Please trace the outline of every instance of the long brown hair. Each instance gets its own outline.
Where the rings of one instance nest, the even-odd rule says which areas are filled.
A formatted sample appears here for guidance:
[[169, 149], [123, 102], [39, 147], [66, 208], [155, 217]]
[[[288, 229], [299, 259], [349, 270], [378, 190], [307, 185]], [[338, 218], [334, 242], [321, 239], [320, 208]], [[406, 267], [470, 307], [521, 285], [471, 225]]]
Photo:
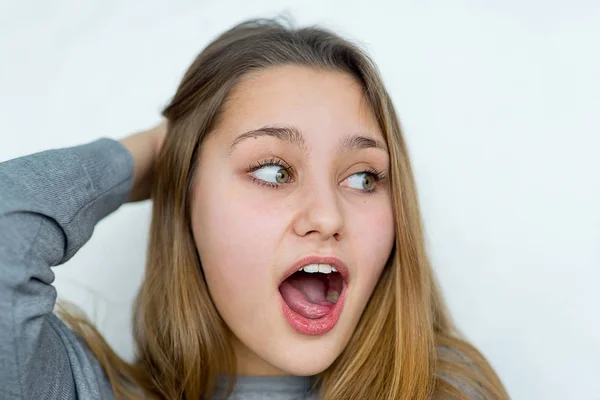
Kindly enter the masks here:
[[82, 317], [63, 311], [62, 318], [85, 340], [104, 368], [117, 398], [144, 398], [193, 399], [210, 397], [217, 377], [224, 370], [234, 377], [236, 368], [234, 355], [226, 334], [227, 328], [211, 300], [190, 228], [190, 187], [202, 143], [219, 122], [220, 112], [229, 92], [244, 74], [261, 68], [289, 64], [350, 74], [362, 85], [365, 98], [372, 109], [389, 147], [396, 238], [394, 248], [357, 328], [344, 351], [328, 369], [317, 376], [315, 388], [323, 399], [394, 399], [469, 398], [504, 399], [508, 396], [499, 379], [483, 356], [456, 333], [447, 313], [426, 254], [416, 189], [407, 149], [395, 110], [375, 65], [357, 46], [322, 28], [314, 27], [297, 29], [279, 20], [253, 20], [238, 25], [221, 35], [204, 49], [186, 72], [171, 102], [162, 112], [168, 123], [168, 132], [158, 160], [152, 196], [153, 208], [145, 278], [134, 305], [133, 329], [136, 345], [135, 362], [127, 363], [112, 350], [95, 328]]

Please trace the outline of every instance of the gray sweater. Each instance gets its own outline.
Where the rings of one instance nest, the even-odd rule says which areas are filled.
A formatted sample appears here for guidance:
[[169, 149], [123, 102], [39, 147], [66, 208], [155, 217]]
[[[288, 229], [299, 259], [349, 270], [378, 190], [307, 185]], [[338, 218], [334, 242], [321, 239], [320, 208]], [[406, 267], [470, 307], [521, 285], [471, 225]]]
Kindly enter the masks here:
[[[132, 187], [133, 157], [119, 142], [109, 139], [102, 139], [85, 145], [57, 150], [52, 150], [0, 163], [0, 400], [25, 399], [114, 399], [113, 394], [102, 367], [83, 341], [78, 339], [53, 312], [57, 294], [53, 286], [54, 276], [51, 267], [65, 263], [88, 241], [97, 222], [124, 204]], [[310, 398], [308, 377], [239, 377], [234, 394], [236, 399], [243, 400], [269, 399], [276, 400]]]

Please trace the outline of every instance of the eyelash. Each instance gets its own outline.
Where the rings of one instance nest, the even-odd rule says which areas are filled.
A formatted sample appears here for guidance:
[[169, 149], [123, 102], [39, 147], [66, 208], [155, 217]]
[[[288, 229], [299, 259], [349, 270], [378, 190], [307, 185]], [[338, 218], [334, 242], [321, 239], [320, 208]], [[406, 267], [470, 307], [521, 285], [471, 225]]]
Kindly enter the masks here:
[[[247, 169], [247, 173], [251, 173], [257, 170], [267, 166], [278, 166], [286, 169], [290, 173], [290, 177], [294, 178], [294, 171], [292, 167], [282, 161], [278, 159], [274, 159], [263, 160], [258, 162], [254, 164], [249, 165]], [[267, 187], [275, 189], [279, 189], [283, 186], [281, 184], [277, 184], [270, 182], [265, 181], [254, 176], [250, 175], [253, 182], [261, 186]]]
[[[273, 159], [263, 160], [253, 164], [249, 165], [246, 172], [251, 173], [261, 168], [268, 166], [276, 166], [284, 168], [289, 172], [291, 178], [293, 179], [295, 174], [294, 169], [286, 163], [278, 159], [272, 158]], [[377, 184], [386, 179], [387, 175], [383, 170], [379, 170], [372, 168], [368, 168], [364, 170], [357, 172], [351, 175], [367, 173], [373, 176], [376, 184]], [[275, 189], [279, 189], [284, 185], [265, 181], [250, 175], [253, 182], [261, 186], [267, 187]], [[366, 194], [374, 194], [377, 190], [377, 186], [374, 186], [374, 188], [370, 190], [363, 190], [362, 192]]]

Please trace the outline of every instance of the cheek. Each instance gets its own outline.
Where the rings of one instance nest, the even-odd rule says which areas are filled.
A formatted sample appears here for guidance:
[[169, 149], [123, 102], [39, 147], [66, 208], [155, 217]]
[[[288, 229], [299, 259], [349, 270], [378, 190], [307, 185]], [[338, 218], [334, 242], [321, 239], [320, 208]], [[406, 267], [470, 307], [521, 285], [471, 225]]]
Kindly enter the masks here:
[[[217, 296], [256, 298], [261, 291], [264, 297], [265, 284], [271, 283], [270, 277], [275, 251], [281, 235], [280, 219], [265, 210], [267, 206], [263, 203], [255, 204], [249, 201], [240, 201], [245, 197], [240, 191], [239, 186], [214, 184], [212, 185], [200, 185], [197, 189], [197, 193], [201, 193], [192, 208], [192, 224], [196, 243], [202, 264], [211, 292]], [[204, 186], [211, 186], [210, 190]]]
[[358, 272], [359, 276], [359, 281], [364, 290], [370, 293], [377, 281], [385, 264], [388, 259], [394, 244], [395, 234], [392, 207], [390, 202], [383, 202], [380, 206], [374, 207], [367, 213], [361, 213], [354, 221], [353, 227], [356, 233], [353, 245], [356, 248], [355, 255], [359, 268]]

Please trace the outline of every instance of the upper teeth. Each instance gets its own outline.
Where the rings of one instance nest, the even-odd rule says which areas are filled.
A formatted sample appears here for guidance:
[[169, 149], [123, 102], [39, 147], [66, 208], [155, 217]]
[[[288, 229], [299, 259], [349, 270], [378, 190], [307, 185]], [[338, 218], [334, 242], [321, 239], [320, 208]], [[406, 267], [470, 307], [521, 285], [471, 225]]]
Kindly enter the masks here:
[[314, 273], [318, 272], [328, 274], [332, 272], [337, 272], [336, 268], [330, 265], [326, 264], [309, 264], [298, 270], [299, 271], [303, 271], [309, 273]]

